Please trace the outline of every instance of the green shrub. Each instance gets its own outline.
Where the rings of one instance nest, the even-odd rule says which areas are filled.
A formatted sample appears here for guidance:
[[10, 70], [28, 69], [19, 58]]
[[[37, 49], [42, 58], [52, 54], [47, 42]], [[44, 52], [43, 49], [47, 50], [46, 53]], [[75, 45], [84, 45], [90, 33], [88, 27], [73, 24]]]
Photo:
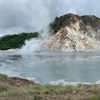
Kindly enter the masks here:
[[0, 74], [0, 78], [7, 78], [8, 76], [4, 74]]
[[[65, 26], [70, 24], [70, 19], [73, 18], [73, 14], [67, 14], [65, 15], [64, 15], [58, 18], [57, 16], [54, 21], [54, 22], [50, 24], [51, 31], [52, 30], [53, 30], [55, 34], [57, 32], [62, 28], [65, 27]], [[76, 15], [75, 15], [75, 16], [79, 17]]]
[[2, 81], [6, 79], [7, 79], [8, 76], [4, 74], [0, 74], [0, 81]]
[[100, 100], [100, 96], [95, 96], [90, 100]]
[[16, 34], [4, 36], [0, 38], [0, 50], [5, 50], [12, 49], [21, 48], [22, 46], [23, 44], [24, 46], [25, 40], [28, 40], [32, 38], [37, 38], [39, 35], [40, 34], [36, 32], [30, 33], [26, 33], [24, 32], [20, 34]]

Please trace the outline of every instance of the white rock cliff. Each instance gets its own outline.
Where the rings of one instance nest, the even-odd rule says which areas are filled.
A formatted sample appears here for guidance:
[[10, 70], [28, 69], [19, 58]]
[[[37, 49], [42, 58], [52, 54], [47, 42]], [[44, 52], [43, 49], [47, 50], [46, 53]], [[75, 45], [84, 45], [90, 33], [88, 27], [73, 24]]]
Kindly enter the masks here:
[[69, 13], [70, 17], [71, 18], [65, 20], [68, 20], [68, 24], [67, 24], [63, 27], [61, 29], [60, 28], [58, 32], [48, 38], [46, 42], [41, 45], [41, 50], [59, 51], [86, 51], [99, 50], [100, 48], [100, 35], [99, 28], [97, 28], [97, 29], [91, 26], [91, 23], [88, 24], [88, 25], [83, 22], [83, 20], [79, 19], [76, 15], [70, 14]]

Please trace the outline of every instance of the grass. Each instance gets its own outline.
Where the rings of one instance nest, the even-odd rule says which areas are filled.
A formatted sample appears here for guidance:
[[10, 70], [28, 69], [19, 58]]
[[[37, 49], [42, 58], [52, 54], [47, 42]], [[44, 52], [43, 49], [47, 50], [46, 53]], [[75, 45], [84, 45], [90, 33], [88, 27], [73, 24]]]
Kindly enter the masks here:
[[6, 79], [8, 76], [4, 74], [0, 74], [0, 81], [2, 77], [2, 79]]
[[95, 96], [90, 100], [100, 100], [100, 96]]
[[[59, 86], [58, 84], [57, 86], [45, 85], [45, 86], [41, 86], [41, 85], [34, 85], [34, 86], [31, 85], [30, 86], [16, 87], [16, 86], [11, 86], [12, 85], [5, 84], [1, 86], [5, 88], [4, 91], [1, 92], [0, 94], [0, 97], [4, 97], [4, 98], [13, 98], [12, 100], [16, 100], [14, 98], [18, 96], [20, 98], [23, 97], [23, 99], [22, 100], [24, 100], [24, 98], [31, 98], [31, 97], [36, 99], [30, 99], [30, 100], [46, 100], [46, 99], [44, 99], [46, 95], [46, 98], [49, 97], [49, 98], [52, 98], [53, 95], [53, 99], [56, 98], [55, 100], [58, 100], [58, 98], [59, 96], [63, 98], [64, 97], [64, 98], [67, 98], [67, 96], [75, 98], [75, 94], [77, 99], [76, 100], [78, 100], [78, 97], [77, 96], [79, 93], [81, 97], [84, 98], [85, 96], [83, 96], [89, 93], [89, 95], [91, 95], [90, 100], [100, 100], [100, 97], [98, 97], [99, 96], [100, 88], [95, 93], [96, 87], [95, 90], [90, 89], [93, 87], [91, 86], [91, 87], [86, 89], [86, 87], [85, 86], [82, 86], [82, 87], [81, 86], [80, 87], [77, 86], [76, 88], [75, 86], [67, 85], [67, 86]], [[99, 92], [97, 92], [99, 90]], [[48, 98], [47, 100], [49, 100]], [[72, 100], [74, 100], [73, 98]], [[65, 99], [62, 99], [65, 100]], [[91, 90], [89, 91], [89, 90]], [[28, 96], [26, 97], [26, 96]], [[69, 99], [69, 100], [71, 100]], [[94, 87], [94, 86], [93, 86]], [[97, 95], [97, 96], [96, 96]], [[81, 99], [80, 100], [81, 100]]]
[[15, 85], [11, 85], [8, 81], [7, 83], [8, 76], [1, 74], [0, 75], [0, 100], [100, 100], [100, 85], [95, 84], [91, 85], [87, 85], [79, 84], [76, 86], [68, 85], [64, 86], [58, 85], [52, 86], [54, 85], [36, 85], [38, 84], [34, 85], [28, 85], [30, 84], [24, 85], [19, 87]]
[[53, 86], [49, 85], [47, 86], [37, 85], [31, 86], [33, 85], [28, 86], [18, 87], [13, 86], [13, 88], [11, 85], [5, 84], [1, 86], [6, 89], [1, 93], [0, 92], [0, 96], [7, 96], [11, 95], [9, 96], [14, 95], [20, 95], [25, 94], [26, 95], [41, 94], [52, 94], [50, 95], [55, 94], [57, 95], [60, 94], [72, 93], [73, 89], [73, 86], [67, 85], [69, 86], [61, 86], [57, 85], [59, 86]]

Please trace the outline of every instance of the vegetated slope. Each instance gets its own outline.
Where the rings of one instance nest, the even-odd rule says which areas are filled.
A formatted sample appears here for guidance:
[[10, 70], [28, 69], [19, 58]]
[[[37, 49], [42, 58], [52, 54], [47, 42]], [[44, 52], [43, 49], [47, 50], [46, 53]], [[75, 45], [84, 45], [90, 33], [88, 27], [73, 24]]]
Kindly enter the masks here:
[[0, 100], [100, 100], [100, 84], [90, 85], [85, 85], [79, 84], [76, 86], [67, 85], [65, 86], [57, 85], [53, 86], [51, 85], [47, 85], [41, 86], [43, 85], [36, 84], [33, 82], [26, 79], [23, 79], [15, 77], [9, 77], [5, 75], [1, 74], [0, 75]]
[[[22, 46], [23, 44], [24, 46], [25, 40], [29, 40], [29, 39], [38, 37], [39, 34], [36, 32], [31, 33], [27, 33], [23, 32], [25, 33], [17, 34], [9, 35], [1, 37], [0, 40], [0, 50], [5, 50], [12, 49], [21, 48]], [[34, 44], [33, 43], [33, 45], [34, 45]]]
[[62, 51], [68, 51], [72, 50], [79, 51], [85, 51], [96, 50], [100, 49], [100, 19], [97, 17], [93, 15], [91, 17], [90, 15], [80, 16], [73, 14], [69, 14], [71, 13], [67, 14], [58, 18], [59, 17], [56, 17], [54, 22], [50, 24], [51, 30], [53, 30], [53, 35], [50, 37], [48, 39], [41, 47], [41, 50]]
[[87, 26], [89, 26], [95, 30], [96, 30], [100, 29], [100, 18], [97, 17], [93, 15], [88, 15], [80, 16], [73, 14], [69, 13], [69, 14], [64, 15], [58, 18], [57, 16], [54, 21], [54, 22], [51, 23], [50, 26], [53, 31], [54, 29], [54, 33], [57, 33], [59, 30], [67, 25], [71, 25], [69, 24], [73, 21], [74, 23], [76, 18], [78, 20], [82, 22], [80, 23], [82, 28], [83, 27], [85, 28], [83, 28], [85, 32], [86, 30], [85, 29], [89, 30], [87, 28]]

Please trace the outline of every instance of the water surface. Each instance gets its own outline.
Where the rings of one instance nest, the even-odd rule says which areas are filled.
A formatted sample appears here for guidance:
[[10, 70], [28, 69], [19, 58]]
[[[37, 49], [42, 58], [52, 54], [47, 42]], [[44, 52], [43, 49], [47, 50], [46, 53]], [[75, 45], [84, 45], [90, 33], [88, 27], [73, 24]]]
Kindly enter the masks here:
[[60, 82], [85, 82], [92, 83], [96, 82], [100, 80], [100, 52], [63, 52], [38, 52], [23, 54], [18, 53], [14, 53], [0, 52], [0, 73], [2, 73], [6, 74], [10, 76], [14, 76], [28, 78], [35, 81], [40, 83], [43, 84], [53, 83]]

